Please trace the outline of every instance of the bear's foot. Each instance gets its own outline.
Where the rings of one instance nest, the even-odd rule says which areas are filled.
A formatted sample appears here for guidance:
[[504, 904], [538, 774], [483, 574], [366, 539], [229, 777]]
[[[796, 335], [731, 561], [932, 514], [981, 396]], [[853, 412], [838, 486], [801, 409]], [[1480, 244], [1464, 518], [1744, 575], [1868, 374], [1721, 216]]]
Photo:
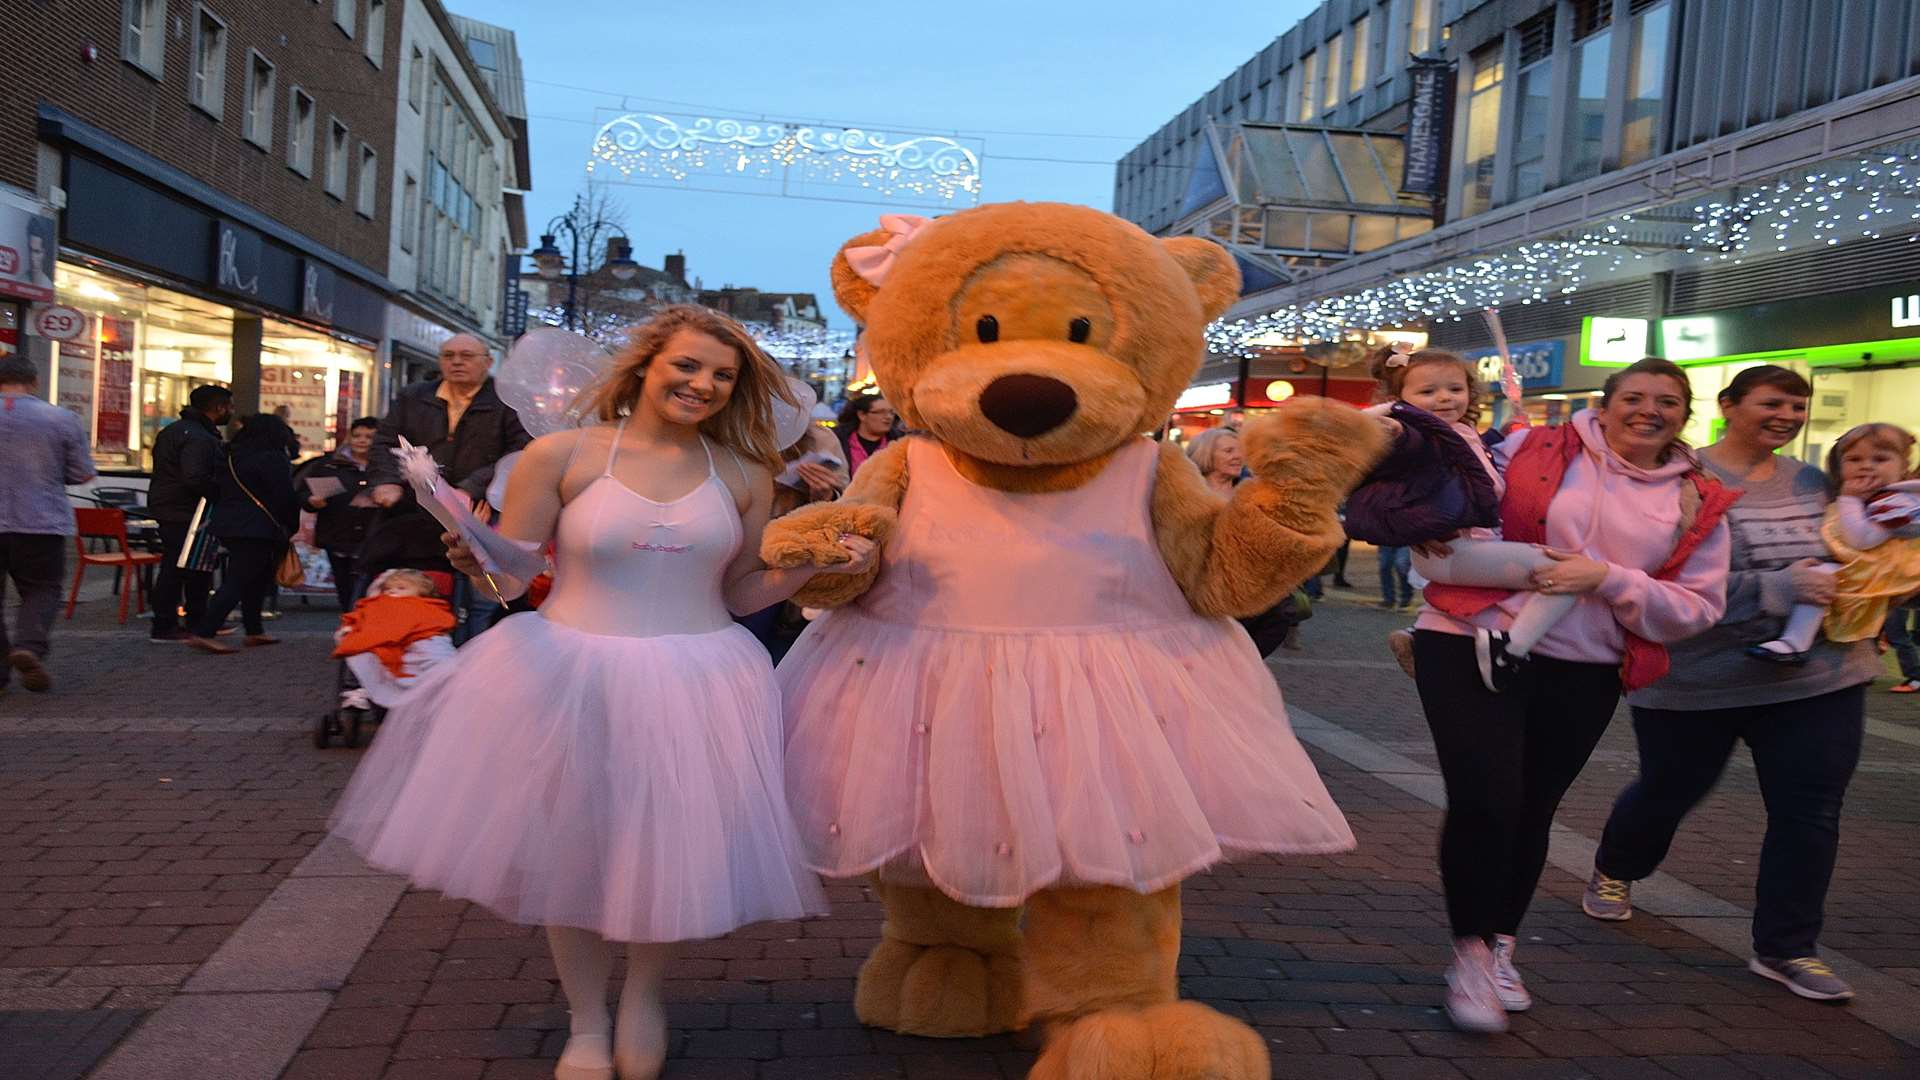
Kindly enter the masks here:
[[889, 939], [881, 942], [860, 969], [855, 996], [856, 1014], [862, 1023], [909, 1035], [950, 1038], [976, 1037], [1013, 1031], [1020, 1025], [1020, 972], [1017, 958], [1011, 955], [990, 955], [957, 945], [916, 945]]
[[1196, 1002], [1178, 1001], [1138, 1008], [1118, 1008], [1099, 1011], [1059, 1025], [1050, 1033], [1044, 1050], [1030, 1072], [1028, 1080], [1265, 1080], [1271, 1075], [1269, 1055], [1261, 1037], [1251, 1027]]

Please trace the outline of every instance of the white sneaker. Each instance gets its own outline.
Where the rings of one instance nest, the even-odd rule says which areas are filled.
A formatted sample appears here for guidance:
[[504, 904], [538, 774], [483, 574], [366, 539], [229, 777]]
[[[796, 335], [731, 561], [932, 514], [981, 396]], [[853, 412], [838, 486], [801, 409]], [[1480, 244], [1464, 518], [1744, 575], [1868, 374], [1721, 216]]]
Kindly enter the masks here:
[[1530, 1008], [1533, 1001], [1513, 961], [1517, 944], [1516, 937], [1509, 935], [1495, 935], [1492, 951], [1492, 981], [1496, 996], [1504, 1010], [1508, 1012], [1523, 1012]]
[[1455, 1027], [1465, 1032], [1491, 1034], [1508, 1031], [1506, 1011], [1496, 993], [1492, 974], [1493, 958], [1485, 943], [1477, 939], [1460, 939], [1455, 942], [1454, 961], [1446, 972], [1447, 990], [1444, 1000], [1445, 1010]]

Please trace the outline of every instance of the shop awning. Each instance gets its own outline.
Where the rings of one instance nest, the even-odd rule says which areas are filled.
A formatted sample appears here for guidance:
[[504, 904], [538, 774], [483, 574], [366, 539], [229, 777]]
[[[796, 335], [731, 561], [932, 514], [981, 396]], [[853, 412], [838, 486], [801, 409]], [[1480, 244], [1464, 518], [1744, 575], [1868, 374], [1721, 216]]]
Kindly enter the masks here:
[[1402, 170], [1403, 140], [1398, 134], [1302, 125], [1243, 122], [1207, 128], [1208, 152], [1201, 154], [1190, 176], [1181, 211], [1183, 221], [1173, 230], [1207, 236], [1228, 247], [1242, 266], [1245, 293], [1256, 292], [1293, 281], [1297, 275], [1431, 230], [1431, 206], [1427, 198], [1399, 194], [1397, 187]]

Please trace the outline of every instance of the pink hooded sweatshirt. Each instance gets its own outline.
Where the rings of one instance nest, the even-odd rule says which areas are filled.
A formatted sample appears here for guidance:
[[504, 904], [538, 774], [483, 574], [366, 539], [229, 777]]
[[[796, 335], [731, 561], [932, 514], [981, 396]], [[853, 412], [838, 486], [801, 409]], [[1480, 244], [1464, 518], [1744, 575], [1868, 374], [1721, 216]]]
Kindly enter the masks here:
[[[1610, 565], [1599, 589], [1583, 596], [1540, 642], [1534, 654], [1573, 662], [1618, 664], [1626, 648], [1623, 627], [1650, 641], [1665, 644], [1687, 639], [1713, 626], [1725, 612], [1730, 540], [1726, 522], [1721, 520], [1671, 580], [1655, 580], [1651, 575], [1670, 557], [1680, 533], [1681, 490], [1694, 463], [1690, 455], [1677, 449], [1665, 464], [1645, 470], [1626, 462], [1606, 446], [1595, 412], [1583, 409], [1570, 420], [1584, 448], [1570, 464], [1546, 517], [1547, 546], [1579, 553]], [[1505, 631], [1530, 593], [1520, 593], [1464, 621], [1423, 606], [1415, 628], [1469, 636], [1475, 625]], [[1512, 433], [1492, 449], [1496, 464], [1503, 470], [1532, 430]]]

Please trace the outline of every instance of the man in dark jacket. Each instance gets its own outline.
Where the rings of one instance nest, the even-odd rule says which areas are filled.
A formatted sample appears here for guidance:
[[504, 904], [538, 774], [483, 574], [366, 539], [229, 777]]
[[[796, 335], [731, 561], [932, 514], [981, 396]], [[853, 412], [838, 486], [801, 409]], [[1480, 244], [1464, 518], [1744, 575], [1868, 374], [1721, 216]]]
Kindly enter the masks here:
[[212, 580], [211, 573], [176, 569], [192, 516], [200, 500], [218, 495], [218, 470], [223, 461], [220, 427], [229, 421], [232, 410], [232, 392], [215, 384], [195, 387], [179, 417], [157, 433], [152, 449], [153, 467], [148, 496], [148, 512], [157, 522], [163, 548], [152, 591], [153, 618], [149, 638], [155, 642], [183, 641], [192, 636], [180, 627], [177, 611], [184, 605], [189, 623], [197, 624], [204, 615]]
[[395, 566], [447, 569], [440, 525], [416, 501], [404, 483], [393, 451], [403, 435], [413, 445], [428, 447], [445, 479], [477, 504], [483, 500], [500, 458], [522, 449], [532, 440], [515, 411], [501, 401], [488, 374], [493, 359], [485, 344], [473, 335], [459, 334], [447, 339], [440, 351], [440, 378], [406, 386], [396, 397], [375, 438], [368, 473], [373, 501], [384, 510], [370, 529], [359, 563], [361, 576]]

